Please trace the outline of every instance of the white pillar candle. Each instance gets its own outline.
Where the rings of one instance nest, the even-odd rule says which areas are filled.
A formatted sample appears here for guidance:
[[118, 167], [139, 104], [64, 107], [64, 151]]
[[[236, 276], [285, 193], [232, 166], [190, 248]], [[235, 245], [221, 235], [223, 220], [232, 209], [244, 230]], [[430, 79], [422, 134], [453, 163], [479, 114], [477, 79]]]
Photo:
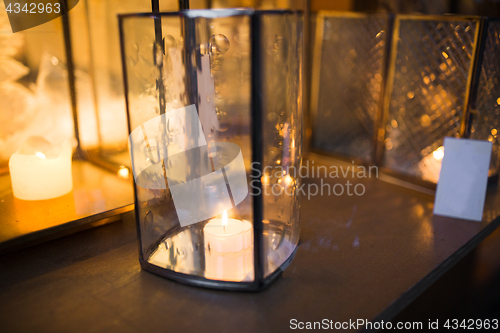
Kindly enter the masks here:
[[16, 198], [27, 200], [42, 200], [55, 198], [66, 194], [72, 191], [72, 172], [71, 168], [72, 148], [70, 142], [66, 141], [60, 146], [53, 146], [47, 141], [40, 137], [29, 137], [10, 158], [9, 163], [9, 168], [12, 185], [13, 193]]
[[253, 231], [252, 224], [248, 221], [233, 219], [229, 219], [224, 211], [222, 218], [212, 219], [204, 226], [205, 260], [205, 278], [212, 279], [230, 281], [241, 281], [246, 279], [249, 273], [253, 272]]

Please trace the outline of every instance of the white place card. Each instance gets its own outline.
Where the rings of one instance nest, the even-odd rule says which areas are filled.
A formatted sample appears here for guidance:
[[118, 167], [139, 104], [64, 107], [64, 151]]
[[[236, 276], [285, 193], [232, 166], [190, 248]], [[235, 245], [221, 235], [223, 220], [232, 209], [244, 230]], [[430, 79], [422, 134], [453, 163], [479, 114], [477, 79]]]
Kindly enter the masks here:
[[435, 198], [434, 209], [434, 214], [456, 218], [477, 221], [481, 221], [483, 213], [492, 146], [492, 142], [466, 139], [459, 139], [448, 137], [444, 139], [444, 154]]

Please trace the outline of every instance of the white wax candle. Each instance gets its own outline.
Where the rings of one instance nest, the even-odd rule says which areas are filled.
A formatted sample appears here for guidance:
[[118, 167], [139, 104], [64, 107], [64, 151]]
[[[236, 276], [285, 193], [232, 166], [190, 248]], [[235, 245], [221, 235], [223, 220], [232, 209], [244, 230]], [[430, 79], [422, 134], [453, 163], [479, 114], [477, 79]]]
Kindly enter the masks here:
[[9, 168], [12, 185], [13, 193], [16, 198], [27, 200], [44, 200], [59, 197], [72, 191], [72, 175], [71, 166], [72, 148], [70, 142], [66, 141], [59, 147], [55, 147], [41, 137], [29, 137], [10, 158], [9, 163]]
[[252, 224], [247, 221], [227, 218], [227, 214], [225, 211], [222, 218], [212, 219], [204, 226], [205, 252], [205, 278], [230, 281], [239, 281], [244, 280], [253, 269], [253, 231]]

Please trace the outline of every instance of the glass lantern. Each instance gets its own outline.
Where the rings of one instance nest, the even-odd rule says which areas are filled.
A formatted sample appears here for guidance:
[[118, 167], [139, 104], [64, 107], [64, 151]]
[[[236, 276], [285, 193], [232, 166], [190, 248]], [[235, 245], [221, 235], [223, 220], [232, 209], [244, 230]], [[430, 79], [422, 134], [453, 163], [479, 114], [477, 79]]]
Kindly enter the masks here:
[[12, 32], [3, 2], [0, 2], [0, 212], [0, 253], [4, 253], [92, 226], [121, 219], [119, 214], [133, 209], [133, 189], [130, 169], [125, 166], [114, 169], [105, 168], [90, 156], [88, 142], [90, 136], [100, 132], [98, 127], [85, 121], [88, 114], [92, 115], [95, 110], [80, 103], [92, 104], [81, 84], [83, 75], [74, 62], [76, 49], [71, 46], [83, 44], [84, 40], [71, 38], [71, 18], [82, 8], [82, 4], [76, 6], [67, 14], [41, 25], [17, 33]]
[[194, 10], [173, 13], [120, 15], [122, 57], [130, 134], [129, 145], [135, 181], [136, 218], [140, 237], [140, 264], [145, 269], [183, 283], [220, 289], [243, 290], [260, 290], [275, 279], [293, 258], [299, 238], [298, 168], [301, 162], [302, 122], [302, 14], [294, 11], [256, 11], [244, 9]]
[[314, 151], [342, 158], [364, 162], [373, 162], [375, 151], [376, 130], [383, 98], [383, 89], [385, 82], [386, 65], [392, 29], [392, 17], [382, 14], [375, 14], [320, 11], [316, 16], [313, 63], [311, 102], [312, 147]]
[[449, 16], [411, 16], [401, 15], [396, 17], [394, 29], [392, 58], [390, 62], [389, 73], [385, 99], [382, 126], [379, 130], [379, 163], [387, 171], [410, 179], [428, 187], [434, 187], [438, 179], [444, 154], [443, 141], [444, 137], [464, 137], [472, 77], [478, 45], [478, 36], [481, 21], [479, 17]]

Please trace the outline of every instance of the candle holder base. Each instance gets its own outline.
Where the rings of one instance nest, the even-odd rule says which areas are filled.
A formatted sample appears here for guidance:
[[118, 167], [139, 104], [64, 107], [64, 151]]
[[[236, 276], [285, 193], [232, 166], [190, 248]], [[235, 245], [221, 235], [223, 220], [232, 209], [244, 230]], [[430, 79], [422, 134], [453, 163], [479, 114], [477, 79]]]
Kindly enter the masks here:
[[[183, 283], [215, 289], [228, 290], [251, 290], [255, 291], [262, 290], [280, 275], [269, 274], [261, 281], [255, 281], [255, 274], [253, 261], [254, 255], [253, 245], [238, 252], [221, 253], [207, 247], [204, 238], [204, 229], [208, 221], [185, 227], [180, 227], [167, 234], [152, 248], [145, 252], [150, 254], [147, 259], [140, 258], [141, 267], [154, 273]], [[286, 229], [283, 225], [275, 223], [267, 223], [272, 226], [267, 228], [268, 232], [264, 233], [263, 242], [270, 266], [268, 271], [283, 271], [293, 259], [297, 246], [286, 246], [291, 244], [283, 239], [277, 244], [276, 239], [283, 236]]]
[[224, 281], [207, 279], [203, 277], [176, 272], [159, 267], [143, 259], [139, 259], [141, 268], [155, 274], [169, 279], [182, 284], [205, 288], [212, 289], [230, 291], [261, 292], [266, 289], [275, 281], [280, 277], [283, 272], [290, 264], [293, 260], [297, 249], [296, 247], [293, 252], [283, 264], [271, 274], [261, 280], [248, 282]]

